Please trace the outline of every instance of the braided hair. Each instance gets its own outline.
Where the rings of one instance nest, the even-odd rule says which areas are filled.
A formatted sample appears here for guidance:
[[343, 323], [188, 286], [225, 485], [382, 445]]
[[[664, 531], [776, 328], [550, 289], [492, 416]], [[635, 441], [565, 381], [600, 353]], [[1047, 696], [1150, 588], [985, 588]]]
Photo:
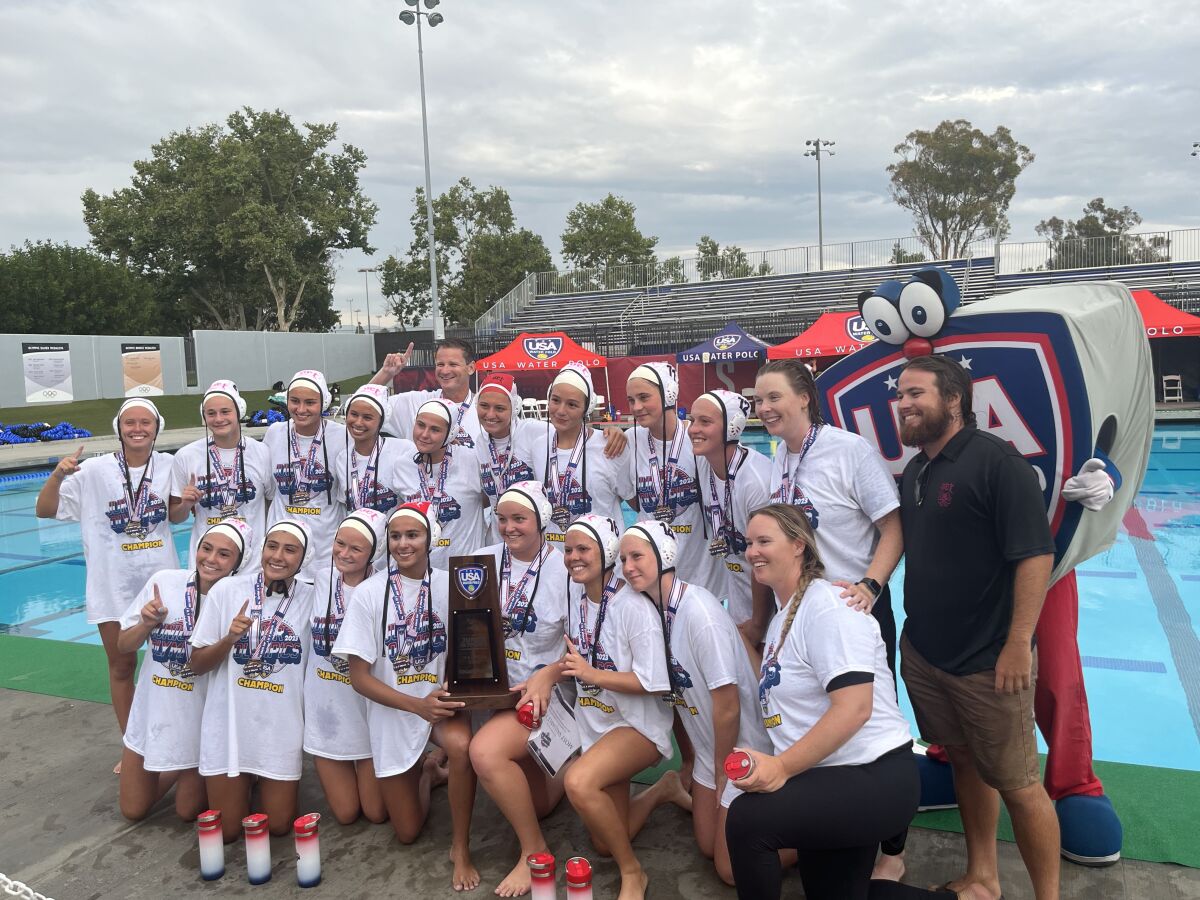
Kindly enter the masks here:
[[799, 579], [788, 603], [778, 645], [782, 647], [792, 626], [805, 592], [813, 580], [824, 577], [824, 566], [817, 549], [815, 534], [805, 513], [795, 505], [775, 503], [751, 512], [750, 520], [762, 516], [773, 519], [787, 539], [804, 543], [804, 548]]

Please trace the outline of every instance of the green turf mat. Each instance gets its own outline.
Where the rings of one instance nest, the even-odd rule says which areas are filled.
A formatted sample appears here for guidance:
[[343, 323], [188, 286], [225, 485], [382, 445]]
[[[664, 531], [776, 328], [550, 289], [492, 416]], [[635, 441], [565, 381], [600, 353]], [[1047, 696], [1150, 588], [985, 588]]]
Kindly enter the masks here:
[[[1200, 869], [1200, 836], [1195, 827], [1197, 810], [1200, 810], [1200, 772], [1096, 761], [1093, 766], [1122, 822], [1124, 833], [1123, 856], [1146, 861], [1175, 863]], [[913, 825], [947, 831], [962, 832], [961, 821], [957, 810], [944, 810], [918, 814]], [[1000, 839], [1013, 841], [1012, 827], [1006, 812], [1001, 811]]]
[[106, 657], [101, 646], [0, 634], [0, 687], [72, 699], [106, 703], [110, 703]]

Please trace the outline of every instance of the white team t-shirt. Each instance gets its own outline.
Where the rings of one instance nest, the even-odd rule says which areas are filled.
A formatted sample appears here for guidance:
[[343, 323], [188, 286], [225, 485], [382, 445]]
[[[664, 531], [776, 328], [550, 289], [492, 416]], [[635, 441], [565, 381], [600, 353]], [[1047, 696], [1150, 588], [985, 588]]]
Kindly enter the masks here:
[[[721, 575], [721, 561], [714, 558], [708, 551], [710, 539], [703, 518], [704, 512], [697, 487], [697, 461], [687, 434], [690, 423], [679, 420], [675, 440], [665, 442], [652, 438], [647, 428], [636, 425], [625, 432], [629, 441], [630, 477], [637, 488], [637, 521], [655, 520], [655, 511], [662, 498], [662, 470], [674, 452], [678, 453], [668, 481], [669, 505], [675, 513], [670, 525], [678, 547], [676, 568], [681, 577], [692, 583], [708, 586], [714, 584]], [[651, 446], [656, 454], [657, 468], [651, 463]]]
[[[355, 602], [349, 606], [333, 651], [339, 658], [358, 657], [371, 665], [371, 674], [385, 685], [415, 698], [423, 698], [439, 688], [444, 678], [449, 577], [445, 570], [433, 569], [429, 578], [434, 618], [430, 622], [427, 608], [419, 604], [421, 582], [403, 577], [402, 618], [397, 612], [395, 596], [388, 589], [389, 574], [384, 570], [362, 583], [355, 592]], [[406, 772], [420, 761], [431, 732], [431, 724], [418, 715], [368, 701], [368, 726], [372, 759], [377, 777], [388, 777]]]
[[447, 567], [451, 556], [473, 553], [486, 542], [483, 514], [484, 502], [476, 460], [472, 449], [453, 445], [447, 448], [445, 459], [449, 461], [444, 468], [441, 462], [433, 464], [425, 473], [424, 489], [420, 472], [425, 464], [414, 462], [416, 447], [408, 443], [413, 452], [401, 451], [395, 469], [395, 482], [401, 503], [428, 500], [435, 506], [442, 534], [430, 555], [433, 567]]
[[409, 441], [399, 438], [381, 437], [377, 457], [374, 450], [368, 455], [358, 454], [353, 443], [339, 448], [336, 458], [330, 461], [334, 471], [335, 493], [342, 499], [346, 514], [365, 506], [387, 515], [399, 504], [396, 481], [396, 468], [406, 453], [410, 459], [415, 450]]
[[[167, 515], [172, 459], [167, 453], [152, 452], [148, 465], [150, 469], [142, 495], [144, 505], [141, 520], [145, 535], [129, 535], [125, 530], [130, 520], [129, 492], [114, 453], [83, 460], [78, 471], [66, 477], [61, 484], [57, 520], [80, 522], [86, 572], [86, 609], [88, 624], [120, 621], [133, 597], [137, 596], [151, 575], [159, 570], [178, 568], [178, 559]], [[146, 468], [140, 467], [128, 471], [132, 492], [136, 493]]]
[[276, 490], [269, 451], [261, 442], [251, 437], [245, 437], [239, 466], [236, 449], [211, 448], [220, 460], [220, 471], [211, 456], [207, 441], [202, 438], [181, 448], [174, 455], [170, 494], [180, 498], [192, 475], [201, 496], [192, 513], [192, 526], [189, 549], [189, 566], [195, 567], [195, 556], [199, 541], [205, 531], [222, 520], [221, 508], [227, 504], [236, 504], [238, 517], [245, 519], [252, 527], [252, 545], [246, 549], [239, 574], [249, 574], [261, 568], [261, 551], [267, 526], [267, 513]]
[[202, 723], [199, 772], [205, 776], [249, 773], [276, 780], [295, 781], [301, 776], [304, 721], [303, 688], [307, 658], [311, 648], [310, 618], [313, 593], [313, 583], [296, 578], [289, 595], [265, 595], [260, 574], [225, 578], [211, 590], [190, 640], [195, 648], [210, 646], [222, 640], [245, 601], [250, 601], [246, 612], [254, 622], [210, 676]]
[[[582, 514], [592, 513], [612, 518], [619, 532], [624, 532], [624, 522], [621, 510], [622, 501], [633, 498], [634, 488], [631, 472], [630, 450], [628, 446], [617, 457], [610, 459], [605, 456], [606, 435], [590, 427], [585, 433], [587, 440], [573, 477], [567, 482], [566, 475], [574, 447], [557, 451], [557, 471], [565, 494], [556, 502], [557, 483], [551, 483], [549, 462], [553, 437], [553, 427], [548, 423], [537, 422], [535, 426], [534, 470], [538, 480], [542, 483], [553, 505], [565, 504], [572, 520]], [[546, 530], [547, 539], [562, 544], [565, 530], [551, 522]]]
[[565, 648], [564, 637], [567, 625], [568, 577], [562, 552], [554, 545], [546, 542], [547, 554], [535, 572], [526, 577], [532, 563], [519, 561], [510, 555], [510, 571], [506, 580], [502, 564], [504, 544], [494, 544], [476, 551], [479, 555], [488, 554], [496, 558], [496, 564], [509, 682], [512, 686], [527, 680], [535, 668], [556, 662], [562, 658]]
[[199, 765], [201, 721], [207, 691], [208, 675], [194, 676], [188, 666], [191, 648], [189, 641], [196, 619], [207, 598], [202, 595], [187, 598], [187, 586], [194, 573], [190, 570], [168, 569], [155, 573], [126, 610], [120, 621], [123, 630], [140, 624], [140, 610], [153, 598], [153, 590], [156, 585], [167, 616], [147, 637], [148, 651], [143, 659], [124, 737], [125, 746], [142, 756], [144, 768], [150, 771], [171, 771], [195, 768]]
[[479, 468], [480, 484], [486, 499], [484, 516], [487, 533], [486, 540], [490, 543], [500, 542], [500, 538], [495, 519], [495, 507], [499, 498], [512, 483], [528, 480], [537, 480], [532, 461], [535, 455], [539, 430], [536, 423], [523, 419], [514, 419], [509, 437], [495, 440], [485, 433], [475, 444], [474, 451]]
[[[305, 521], [311, 530], [313, 542], [306, 555], [306, 571], [311, 570], [311, 560], [328, 560], [337, 528], [345, 515], [344, 496], [337, 491], [333, 471], [338, 451], [345, 443], [345, 427], [341, 423], [323, 420], [321, 429], [314, 437], [296, 436], [290, 422], [278, 422], [269, 426], [262, 439], [270, 454], [275, 481], [275, 491], [269, 517], [270, 524], [283, 519]], [[296, 439], [298, 453], [289, 446], [293, 435]], [[318, 437], [322, 442], [313, 453], [313, 443]]]
[[786, 606], [775, 615], [767, 631], [759, 685], [759, 702], [764, 724], [777, 756], [803, 738], [831, 706], [826, 688], [836, 677], [848, 673], [869, 673], [873, 675], [873, 707], [870, 719], [839, 748], [815, 765], [863, 765], [911, 741], [909, 726], [898, 708], [894, 683], [887, 664], [886, 652], [876, 619], [847, 606], [837, 587], [820, 578], [808, 586], [782, 648], [778, 643], [786, 615]]
[[[659, 612], [647, 598], [624, 585], [609, 600], [593, 652], [583, 654], [596, 669], [635, 673], [647, 694], [634, 694], [617, 692], [577, 682], [575, 709], [582, 750], [586, 751], [608, 732], [619, 727], [631, 727], [651, 741], [663, 757], [669, 759], [673, 752], [670, 733], [672, 722], [671, 707], [659, 696], [669, 690], [668, 672]], [[572, 581], [570, 591], [572, 639], [581, 652], [589, 645], [584, 634], [595, 635], [601, 604], [584, 599], [584, 587]], [[580, 626], [582, 611], [584, 626]]]
[[338, 760], [355, 760], [371, 757], [371, 750], [367, 719], [369, 701], [355, 691], [351, 684], [347, 661], [332, 654], [344, 618], [358, 588], [362, 587], [366, 580], [355, 586], [344, 585], [338, 572], [330, 566], [317, 571], [314, 576], [314, 592], [310, 622], [311, 651], [307, 663], [304, 684], [304, 751], [315, 756]]
[[[682, 691], [682, 699], [675, 701], [675, 707], [695, 749], [693, 776], [698, 783], [712, 790], [716, 788], [716, 770], [723, 767], [724, 759], [716, 760], [712, 697], [711, 691], [726, 685], [736, 685], [740, 704], [740, 718], [736, 746], [770, 753], [771, 745], [764, 729], [754, 688], [756, 681], [751, 663], [733, 622], [713, 595], [700, 586], [687, 584], [679, 592], [674, 608], [668, 603], [667, 617], [675, 688]], [[671, 699], [665, 696], [662, 701], [670, 708]]]
[[[900, 506], [896, 483], [879, 453], [860, 435], [829, 425], [822, 425], [807, 454], [789, 453], [785, 442], [779, 442], [772, 467], [771, 484], [772, 500], [800, 506], [805, 512], [816, 533], [818, 548], [828, 579], [855, 582], [864, 576], [875, 551], [878, 535], [874, 522]], [[783, 475], [790, 470], [790, 496], [781, 496]]]
[[[420, 406], [428, 400], [442, 398], [441, 388], [433, 390], [416, 390], [398, 393], [391, 398], [384, 428], [391, 435], [411, 439], [413, 424]], [[470, 391], [464, 403], [449, 401], [457, 420], [452, 445], [472, 448], [486, 436], [482, 431], [474, 404], [475, 394]]]
[[709, 535], [714, 535], [713, 523], [719, 521], [724, 528], [723, 534], [729, 549], [727, 555], [717, 559], [720, 566], [711, 583], [703, 585], [716, 595], [727, 599], [728, 612], [735, 623], [740, 624], [751, 618], [753, 612], [752, 591], [753, 575], [745, 556], [747, 544], [745, 537], [750, 513], [770, 503], [771, 461], [757, 450], [739, 446], [731, 464], [732, 486], [726, 503], [727, 484], [702, 456], [697, 459], [701, 497], [709, 520]]

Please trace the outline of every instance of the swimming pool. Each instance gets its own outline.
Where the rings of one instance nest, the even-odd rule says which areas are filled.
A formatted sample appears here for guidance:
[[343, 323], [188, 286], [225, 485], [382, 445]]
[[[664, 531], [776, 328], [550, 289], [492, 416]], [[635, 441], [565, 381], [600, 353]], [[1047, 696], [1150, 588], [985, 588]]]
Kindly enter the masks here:
[[[1146, 481], [1112, 548], [1077, 568], [1080, 597], [1080, 646], [1091, 707], [1096, 759], [1200, 771], [1200, 538], [1200, 426], [1174, 425], [1156, 429]], [[87, 624], [83, 601], [85, 576], [78, 525], [35, 518], [34, 504], [42, 479], [23, 477], [13, 481], [0, 478], [0, 633], [98, 645], [97, 629]], [[903, 563], [891, 582], [898, 621], [903, 619]], [[763, 432], [747, 432], [746, 441], [769, 454], [771, 438]], [[186, 556], [189, 523], [173, 527], [177, 551]], [[911, 710], [901, 688], [902, 703], [911, 720]]]

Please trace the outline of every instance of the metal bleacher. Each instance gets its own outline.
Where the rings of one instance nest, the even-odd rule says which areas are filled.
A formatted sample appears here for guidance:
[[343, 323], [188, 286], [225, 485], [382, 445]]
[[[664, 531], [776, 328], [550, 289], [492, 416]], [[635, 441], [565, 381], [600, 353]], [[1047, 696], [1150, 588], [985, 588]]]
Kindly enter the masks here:
[[[1185, 310], [1200, 308], [1200, 229], [1143, 236], [1149, 244], [1132, 235], [1126, 238], [1076, 242], [1096, 260], [1130, 259], [1132, 264], [1101, 264], [1063, 255], [1064, 245], [1043, 242], [984, 244], [986, 254], [945, 261], [893, 264], [737, 278], [721, 278], [610, 289], [536, 295], [531, 286], [537, 283], [533, 275], [475, 324], [476, 341], [501, 345], [522, 332], [559, 330], [595, 345], [604, 344], [609, 354], [631, 353], [636, 346], [648, 353], [646, 344], [661, 345], [655, 352], [671, 351], [674, 342], [687, 347], [695, 334], [709, 335], [732, 318], [766, 339], [784, 340], [809, 326], [821, 313], [855, 308], [858, 295], [888, 279], [905, 279], [919, 269], [933, 264], [947, 270], [959, 284], [965, 304], [997, 294], [1048, 284], [1112, 280], [1134, 289], [1148, 289]], [[1053, 263], [1069, 260], [1079, 268], [1055, 268]], [[1136, 257], [1127, 247], [1151, 254]], [[1106, 258], [1095, 251], [1107, 250]]]
[[[732, 279], [575, 294], [540, 296], [500, 327], [501, 336], [513, 336], [523, 331], [563, 330], [569, 332], [578, 327], [635, 330], [646, 323], [673, 320], [720, 325], [732, 317], [751, 315], [758, 319], [777, 316], [813, 318], [823, 311], [853, 307], [859, 293], [889, 278], [905, 278], [927, 263], [915, 263], [848, 270]], [[991, 258], [956, 260], [944, 264], [971, 298], [993, 293], [994, 265]]]

